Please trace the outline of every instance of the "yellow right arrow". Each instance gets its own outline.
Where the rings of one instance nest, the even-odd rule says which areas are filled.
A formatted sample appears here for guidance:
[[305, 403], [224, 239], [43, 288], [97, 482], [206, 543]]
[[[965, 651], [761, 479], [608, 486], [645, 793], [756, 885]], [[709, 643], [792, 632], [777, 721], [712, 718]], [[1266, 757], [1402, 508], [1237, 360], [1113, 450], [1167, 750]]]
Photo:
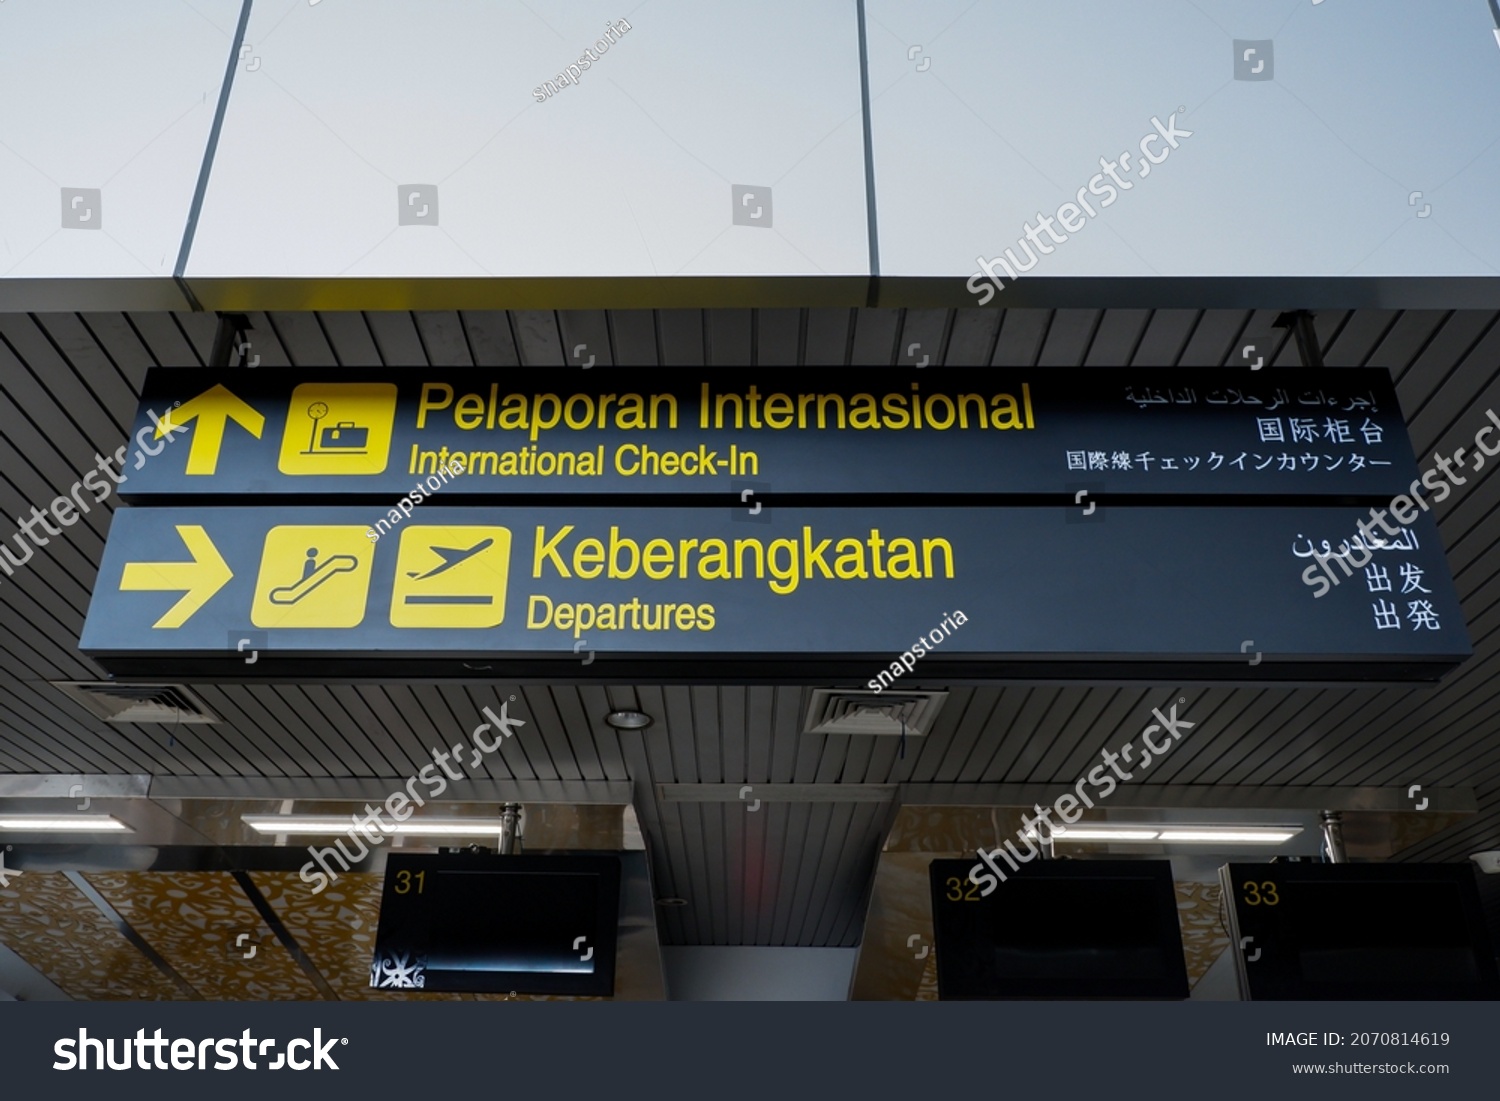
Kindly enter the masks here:
[[160, 438], [168, 428], [196, 419], [198, 425], [191, 435], [186, 470], [187, 475], [211, 475], [215, 473], [227, 422], [233, 419], [257, 439], [261, 437], [265, 419], [257, 410], [230, 392], [220, 383], [173, 410], [156, 429], [155, 437]]
[[184, 591], [184, 595], [154, 624], [153, 628], [178, 628], [212, 598], [233, 576], [233, 572], [212, 542], [203, 527], [194, 525], [176, 525], [175, 529], [192, 556], [192, 562], [126, 563], [120, 584], [121, 591]]

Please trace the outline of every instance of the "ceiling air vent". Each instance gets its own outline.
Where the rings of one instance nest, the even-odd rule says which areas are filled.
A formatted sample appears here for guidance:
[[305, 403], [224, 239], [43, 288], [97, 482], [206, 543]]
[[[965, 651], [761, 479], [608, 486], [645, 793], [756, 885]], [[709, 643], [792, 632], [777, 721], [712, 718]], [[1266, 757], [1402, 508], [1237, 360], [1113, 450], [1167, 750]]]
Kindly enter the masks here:
[[171, 724], [212, 723], [220, 721], [186, 686], [171, 684], [125, 684], [110, 682], [51, 682], [58, 688], [73, 698], [98, 718], [114, 723], [145, 724]]
[[924, 735], [929, 731], [947, 696], [946, 692], [875, 693], [857, 690], [813, 689], [803, 733], [858, 735], [902, 735], [916, 736]]

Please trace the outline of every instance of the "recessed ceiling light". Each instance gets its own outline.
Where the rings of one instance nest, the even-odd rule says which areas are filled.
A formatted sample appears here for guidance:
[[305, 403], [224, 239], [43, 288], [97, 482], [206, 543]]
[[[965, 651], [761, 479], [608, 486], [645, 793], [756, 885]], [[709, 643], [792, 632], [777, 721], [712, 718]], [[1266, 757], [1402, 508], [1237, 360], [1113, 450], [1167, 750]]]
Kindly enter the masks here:
[[115, 817], [107, 815], [0, 815], [0, 830], [24, 831], [113, 832], [134, 832], [132, 827]]
[[[501, 832], [502, 822], [501, 818], [444, 818], [429, 817], [389, 823], [381, 818], [371, 826], [391, 835], [469, 836], [494, 836]], [[262, 834], [314, 834], [333, 835], [350, 832], [353, 817], [346, 815], [261, 815], [249, 814], [240, 816], [245, 825]]]
[[605, 722], [616, 729], [631, 730], [641, 729], [650, 725], [653, 721], [651, 717], [639, 711], [627, 710], [610, 712], [605, 718]]

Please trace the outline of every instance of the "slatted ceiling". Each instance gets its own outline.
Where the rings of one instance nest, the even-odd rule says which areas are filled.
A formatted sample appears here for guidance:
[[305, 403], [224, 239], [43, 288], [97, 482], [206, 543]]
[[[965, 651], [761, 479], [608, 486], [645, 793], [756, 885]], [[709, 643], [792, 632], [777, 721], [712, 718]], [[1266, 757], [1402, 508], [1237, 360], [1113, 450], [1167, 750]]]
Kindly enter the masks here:
[[1495, 747], [1497, 721], [1492, 703], [1486, 714], [1459, 718], [1445, 730], [1449, 737], [1429, 738], [1418, 733], [1407, 734], [1387, 753], [1386, 758], [1372, 763], [1372, 775], [1381, 779], [1395, 777], [1394, 783], [1410, 775], [1414, 781], [1433, 783], [1427, 776], [1474, 775], [1492, 779], [1495, 773], [1493, 757], [1485, 753]]
[[1453, 311], [1441, 310], [1404, 310], [1370, 355], [1369, 364], [1389, 367], [1398, 383], [1424, 347]]
[[1288, 705], [1273, 716], [1268, 728], [1273, 733], [1242, 763], [1240, 781], [1247, 784], [1271, 784], [1276, 773], [1292, 771], [1305, 766], [1308, 756], [1316, 757], [1321, 740], [1321, 732], [1330, 728], [1329, 715], [1341, 706], [1352, 708], [1354, 692], [1300, 690], [1287, 700]]
[[752, 363], [752, 336], [754, 321], [751, 310], [718, 308], [703, 310], [703, 321], [706, 338], [706, 346], [710, 363]]
[[1246, 322], [1250, 312], [1243, 310], [1211, 309], [1197, 312], [1197, 317], [1176, 362], [1186, 365], [1221, 365], [1226, 361], [1234, 341]]
[[[381, 358], [365, 315], [357, 311], [333, 311], [319, 314], [322, 330], [337, 363], [342, 366], [380, 364]], [[260, 350], [254, 346], [257, 334], [252, 332], [245, 337], [252, 343], [251, 356]], [[260, 364], [265, 365], [264, 356]]]
[[67, 739], [40, 728], [35, 712], [9, 693], [2, 693], [0, 700], [6, 703], [7, 723], [3, 745], [6, 756], [15, 762], [26, 762], [17, 770], [22, 772], [58, 770], [67, 771], [67, 767], [58, 767], [64, 763], [91, 759], [92, 755], [77, 751]]
[[[518, 366], [520, 361], [516, 351], [516, 346], [508, 312], [493, 310], [489, 311], [469, 311], [462, 313], [461, 318], [476, 365], [481, 367]], [[347, 359], [346, 363], [355, 362]], [[350, 316], [360, 316], [356, 313]]]
[[293, 757], [275, 738], [273, 730], [257, 726], [229, 702], [228, 696], [223, 691], [210, 691], [211, 686], [202, 686], [198, 693], [208, 707], [227, 722], [215, 726], [211, 735], [239, 748], [240, 754], [253, 762], [254, 768], [233, 774], [240, 775], [261, 773], [274, 776], [301, 775], [302, 770]]
[[[652, 363], [664, 366], [679, 366], [701, 363], [703, 354], [702, 311], [693, 309], [668, 309], [654, 311], [653, 332], [656, 358]], [[640, 346], [635, 353], [639, 355], [647, 350]]]
[[658, 354], [655, 311], [644, 309], [606, 311], [607, 329], [610, 339], [608, 347], [611, 362], [617, 365], [631, 367], [655, 367], [662, 362]]
[[[120, 374], [130, 395], [138, 394], [147, 371], [154, 361], [124, 313], [90, 313], [76, 315], [87, 336], [96, 342], [100, 351]], [[51, 314], [39, 316], [45, 325], [74, 315]]]
[[202, 313], [181, 312], [173, 315], [179, 329], [192, 348], [195, 354], [195, 361], [205, 364], [209, 361], [217, 328], [216, 318], [212, 314]]
[[301, 368], [337, 366], [337, 360], [315, 313], [278, 311], [268, 315], [270, 327], [293, 365]]
[[[1139, 366], [1170, 367], [1177, 364], [1199, 315], [1199, 311], [1186, 309], [1160, 309], [1139, 311], [1145, 315], [1130, 356], [1107, 366], [1128, 362]], [[1094, 352], [1090, 350], [1090, 360], [1094, 360]]]
[[844, 308], [815, 308], [805, 311], [806, 319], [804, 345], [805, 349], [803, 362], [809, 364], [845, 364], [850, 362], [848, 352], [853, 331], [855, 310]]
[[1010, 367], [1029, 367], [1035, 364], [1051, 319], [1052, 311], [1028, 309], [1007, 309], [1000, 313], [1000, 326], [990, 359], [991, 366]]
[[[1039, 319], [1039, 341], [1029, 362], [1018, 362], [1017, 366], [1062, 367], [1080, 366], [1086, 354], [1088, 345], [1100, 321], [1103, 311], [1090, 309], [1059, 309], [1045, 312]], [[1008, 343], [1010, 315], [1002, 332], [1002, 345]]]
[[425, 361], [435, 367], [473, 367], [474, 361], [459, 313], [455, 311], [424, 310], [411, 312], [424, 350]]
[[[255, 362], [257, 366], [271, 368], [292, 366], [292, 362], [277, 333], [272, 314], [264, 312], [250, 312], [245, 315], [250, 327], [244, 338], [252, 345], [247, 351], [246, 363]], [[237, 354], [233, 362], [239, 363]]]
[[289, 776], [330, 776], [336, 758], [323, 742], [308, 730], [305, 724], [293, 715], [289, 724], [290, 710], [277, 690], [270, 686], [221, 686], [210, 692], [207, 686], [198, 686], [206, 703], [227, 722], [261, 730], [282, 754], [282, 767]]
[[887, 365], [896, 362], [898, 332], [900, 319], [898, 310], [889, 308], [859, 310], [855, 312], [852, 343], [848, 362], [855, 364]]
[[1399, 319], [1401, 310], [1352, 310], [1332, 340], [1324, 350], [1325, 365], [1332, 367], [1353, 367], [1371, 363], [1372, 354]]
[[[1200, 745], [1197, 759], [1182, 762], [1178, 775], [1186, 782], [1193, 782], [1189, 779], [1211, 769], [1218, 778], [1215, 782], [1228, 782], [1226, 773], [1235, 768], [1249, 748], [1261, 737], [1260, 724], [1276, 701], [1272, 696], [1257, 690], [1244, 691], [1235, 690], [1220, 709], [1194, 709], [1189, 719], [1198, 723], [1194, 730], [1211, 729], [1212, 735], [1201, 742], [1213, 742], [1212, 746]], [[1178, 764], [1175, 758], [1181, 747], [1180, 743], [1169, 759], [1169, 763]], [[1186, 707], [1179, 704], [1179, 715], [1188, 716]]]
[[1219, 737], [1193, 738], [1191, 734], [1197, 732], [1220, 732], [1244, 704], [1235, 688], [1191, 686], [1168, 691], [1155, 689], [1127, 690], [1106, 714], [1117, 721], [1117, 734], [1110, 736], [1108, 729], [1101, 726], [1090, 731], [1091, 736], [1105, 735], [1094, 750], [1095, 759], [1103, 748], [1118, 748], [1117, 742], [1138, 737], [1141, 730], [1150, 722], [1153, 708], [1164, 708], [1169, 711], [1173, 703], [1177, 704], [1178, 714], [1195, 723], [1193, 731], [1185, 735], [1162, 764], [1153, 781], [1157, 783], [1188, 782], [1186, 777], [1193, 774], [1198, 760], [1228, 743]]
[[[1485, 423], [1484, 410], [1495, 407], [1495, 402], [1500, 399], [1500, 386], [1494, 366], [1500, 359], [1500, 328], [1492, 328], [1465, 361], [1464, 368], [1449, 384], [1438, 390], [1418, 410], [1403, 409], [1409, 420], [1414, 451], [1423, 467], [1431, 466], [1434, 451], [1450, 455], [1457, 446], [1464, 446], [1467, 457], [1473, 453], [1472, 437], [1479, 425]], [[1442, 512], [1449, 511], [1463, 496], [1433, 506]]]
[[557, 325], [557, 318], [554, 311], [544, 310], [513, 311], [513, 326], [522, 365], [529, 367], [564, 365], [566, 359]]
[[788, 308], [766, 308], [753, 311], [754, 356], [746, 358], [743, 362], [753, 362], [764, 367], [771, 368], [796, 366], [800, 361], [799, 350], [802, 310]]
[[1289, 774], [1294, 782], [1312, 784], [1319, 776], [1342, 775], [1348, 770], [1345, 762], [1351, 750], [1357, 754], [1361, 746], [1373, 743], [1375, 739], [1367, 731], [1382, 713], [1398, 701], [1400, 694], [1397, 690], [1359, 690], [1334, 713], [1339, 719], [1338, 733], [1317, 739], [1307, 750], [1304, 758], [1278, 769], [1277, 775]]
[[[1473, 695], [1461, 695], [1461, 688], [1434, 695], [1408, 716], [1395, 720], [1388, 714], [1377, 715], [1369, 724], [1374, 741], [1363, 748], [1347, 739], [1340, 749], [1344, 757], [1340, 767], [1347, 769], [1358, 767], [1364, 774], [1371, 774], [1390, 758], [1391, 746], [1399, 746], [1404, 739], [1409, 744], [1425, 746], [1424, 759], [1431, 756], [1434, 760], [1444, 747], [1454, 741], [1456, 733], [1452, 725], [1463, 713], [1478, 702]], [[1493, 689], [1488, 681], [1481, 685], [1471, 683], [1470, 692], [1485, 700], [1492, 698]], [[1494, 644], [1488, 644], [1483, 651], [1476, 650], [1476, 664], [1496, 656]], [[1462, 740], [1472, 746], [1472, 736], [1462, 736]]]
[[[128, 410], [139, 390], [130, 386], [78, 314], [47, 314], [32, 317], [42, 334], [55, 346], [61, 361], [70, 364], [84, 386], [98, 397], [104, 408], [109, 411]], [[125, 421], [119, 425], [122, 432], [128, 427], [129, 414], [124, 414]]]
[[[1497, 316], [1468, 311], [1460, 311], [1450, 316], [1397, 381], [1397, 395], [1409, 425], [1426, 411], [1433, 398], [1444, 392], [1464, 363], [1493, 328]], [[1458, 389], [1465, 389], [1476, 381], [1467, 370], [1460, 377], [1466, 380]]]
[[[868, 361], [881, 363], [892, 362], [898, 365], [913, 364], [920, 361], [923, 355], [930, 357], [930, 363], [953, 362], [950, 351], [945, 348], [949, 323], [954, 312], [946, 309], [908, 309], [897, 311], [901, 318], [892, 348], [886, 350], [887, 354], [894, 354], [894, 360], [882, 358]], [[913, 343], [921, 344], [914, 357], [908, 355], [908, 350]], [[977, 358], [968, 362], [983, 362]]]
[[[534, 738], [539, 735], [546, 748], [549, 779], [572, 780], [586, 778], [573, 747], [574, 739], [564, 727], [559, 714], [553, 704], [551, 690], [544, 688], [527, 691], [527, 701], [536, 722]], [[596, 764], [588, 774], [588, 778], [598, 777], [599, 773]]]
[[1117, 366], [1130, 362], [1144, 335], [1151, 311], [1144, 309], [1115, 309], [1098, 312], [1097, 324], [1090, 339], [1087, 335], [1078, 366]]
[[1279, 751], [1295, 738], [1295, 717], [1300, 706], [1305, 706], [1307, 701], [1276, 693], [1257, 693], [1249, 700], [1245, 710], [1236, 717], [1226, 734], [1231, 740], [1214, 763], [1218, 782], [1229, 784], [1248, 783], [1247, 778], [1262, 759], [1260, 751], [1273, 742]]
[[964, 310], [952, 311], [947, 326], [948, 333], [946, 346], [942, 350], [942, 363], [974, 365], [992, 365], [1004, 313], [1001, 309], [988, 310]]
[[[1278, 742], [1286, 742], [1286, 733], [1269, 723], [1260, 723], [1248, 730], [1236, 729], [1235, 734], [1239, 741], [1227, 742], [1227, 749], [1216, 757], [1204, 753], [1191, 767], [1181, 772], [1182, 781], [1198, 781], [1202, 783], [1230, 783], [1230, 776], [1246, 753], [1273, 738]], [[1315, 769], [1328, 768], [1328, 764], [1338, 749], [1332, 742], [1316, 734], [1310, 744]], [[1361, 708], [1356, 709], [1356, 714], [1369, 706], [1374, 694], [1366, 692]]]
[[[95, 401], [87, 387], [57, 350], [44, 329], [29, 315], [0, 314], [0, 337], [6, 347], [6, 367], [14, 364], [17, 370], [6, 372], [7, 389], [22, 409], [45, 408], [47, 402], [55, 401], [63, 414], [61, 420], [66, 423], [62, 440], [69, 453], [93, 466], [92, 451], [87, 442], [92, 439], [109, 439], [124, 436], [126, 424], [116, 420], [116, 416]], [[75, 475], [61, 484], [65, 487], [77, 479]], [[32, 400], [40, 400], [45, 404], [32, 406]], [[9, 385], [13, 377], [16, 385]]]
[[1069, 729], [1086, 729], [1090, 715], [1104, 704], [1104, 696], [1091, 696], [1087, 689], [1068, 686], [1062, 688], [1044, 720], [1038, 724], [1034, 736], [1017, 759], [1010, 773], [1023, 781], [1048, 780], [1059, 774], [1059, 768], [1071, 748], [1064, 736]]
[[407, 365], [426, 366], [425, 353], [414, 322], [409, 311], [373, 311], [365, 314], [373, 340], [380, 353], [380, 362], [387, 365]]

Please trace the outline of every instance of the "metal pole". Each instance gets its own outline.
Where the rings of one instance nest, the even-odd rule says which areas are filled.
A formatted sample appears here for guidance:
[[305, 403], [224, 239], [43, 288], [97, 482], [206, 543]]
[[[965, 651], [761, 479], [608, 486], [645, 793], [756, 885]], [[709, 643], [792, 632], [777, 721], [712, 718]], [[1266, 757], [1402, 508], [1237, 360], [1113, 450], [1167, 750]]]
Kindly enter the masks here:
[[516, 803], [505, 803], [501, 809], [501, 827], [498, 846], [499, 854], [510, 855], [515, 854], [515, 845], [521, 805]]
[[225, 367], [230, 366], [239, 347], [244, 333], [250, 329], [250, 324], [246, 315], [233, 313], [220, 313], [209, 359], [209, 367]]
[[1338, 864], [1347, 863], [1348, 859], [1342, 835], [1342, 813], [1337, 811], [1325, 811], [1321, 813], [1322, 831], [1329, 862]]

